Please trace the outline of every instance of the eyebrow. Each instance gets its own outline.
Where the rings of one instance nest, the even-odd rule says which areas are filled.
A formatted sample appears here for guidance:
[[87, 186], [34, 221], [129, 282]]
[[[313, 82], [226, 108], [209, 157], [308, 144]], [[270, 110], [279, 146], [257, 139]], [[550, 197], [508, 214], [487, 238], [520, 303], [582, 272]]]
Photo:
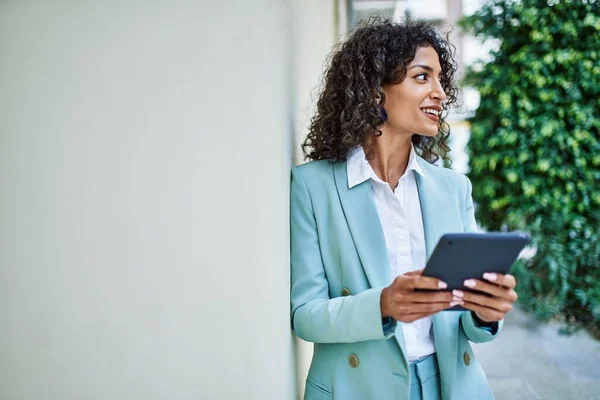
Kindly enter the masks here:
[[422, 68], [424, 69], [432, 72], [433, 70], [432, 68], [426, 65], [424, 65], [418, 64], [420, 65], [415, 65], [409, 68], [409, 69], [418, 68]]
[[[433, 68], [427, 65], [417, 64], [419, 65], [415, 65], [409, 68], [409, 70], [415, 68], [421, 68], [426, 70], [430, 72], [433, 72]], [[438, 75], [441, 75], [441, 71], [440, 74]]]

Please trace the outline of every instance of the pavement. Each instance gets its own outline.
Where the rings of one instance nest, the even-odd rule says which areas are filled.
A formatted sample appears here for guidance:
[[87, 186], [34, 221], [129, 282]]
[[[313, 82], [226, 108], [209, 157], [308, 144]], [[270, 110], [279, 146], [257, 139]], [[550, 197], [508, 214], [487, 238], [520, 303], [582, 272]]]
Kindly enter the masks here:
[[580, 331], [570, 336], [560, 335], [559, 330], [561, 325], [557, 323], [542, 324], [537, 322], [529, 315], [515, 309], [506, 317], [503, 329], [499, 337], [490, 343], [472, 344], [474, 351], [486, 373], [491, 387], [497, 400], [600, 400], [600, 342], [584, 331]]

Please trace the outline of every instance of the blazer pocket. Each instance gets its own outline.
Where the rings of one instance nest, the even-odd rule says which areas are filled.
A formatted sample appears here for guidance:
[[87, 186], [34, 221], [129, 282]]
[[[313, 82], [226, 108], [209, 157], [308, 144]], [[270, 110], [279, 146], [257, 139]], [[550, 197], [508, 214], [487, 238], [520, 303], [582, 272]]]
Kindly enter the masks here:
[[333, 398], [331, 389], [324, 385], [312, 380], [310, 376], [308, 376], [306, 382], [306, 387], [304, 399], [307, 400], [328, 400]]

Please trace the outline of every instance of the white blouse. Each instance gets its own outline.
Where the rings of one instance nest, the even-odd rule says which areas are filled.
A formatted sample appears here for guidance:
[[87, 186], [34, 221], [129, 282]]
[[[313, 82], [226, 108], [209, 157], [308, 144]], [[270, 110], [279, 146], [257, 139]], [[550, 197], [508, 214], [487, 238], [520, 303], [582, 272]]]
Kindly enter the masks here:
[[[370, 179], [374, 200], [385, 238], [389, 262], [391, 269], [391, 278], [390, 283], [398, 276], [410, 271], [418, 270], [425, 267], [426, 257], [425, 240], [421, 209], [416, 182], [416, 173], [425, 176], [417, 161], [414, 148], [411, 143], [411, 149], [407, 169], [400, 179], [394, 193], [389, 185], [377, 176], [366, 159], [363, 148], [359, 147], [347, 160], [348, 183], [350, 188]], [[402, 323], [407, 352], [407, 357], [410, 363], [435, 352], [432, 324], [432, 317], [428, 317], [409, 323]]]

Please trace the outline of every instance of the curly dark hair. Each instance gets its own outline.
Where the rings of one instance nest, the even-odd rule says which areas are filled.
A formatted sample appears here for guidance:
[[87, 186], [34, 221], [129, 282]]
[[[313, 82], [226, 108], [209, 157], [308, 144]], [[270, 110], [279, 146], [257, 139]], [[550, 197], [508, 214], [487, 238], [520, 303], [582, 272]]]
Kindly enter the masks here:
[[[450, 106], [457, 102], [458, 89], [454, 81], [457, 64], [453, 57], [456, 48], [448, 41], [449, 32], [444, 38], [429, 22], [410, 20], [400, 24], [378, 18], [370, 18], [365, 24], [356, 29], [346, 42], [340, 45], [330, 56], [331, 61], [324, 73], [324, 85], [317, 102], [317, 110], [311, 121], [308, 135], [302, 146], [305, 158], [312, 160], [328, 160], [332, 162], [343, 162], [354, 148], [363, 144], [369, 136], [379, 136], [383, 133], [377, 128], [385, 122], [381, 106], [385, 103], [384, 85], [400, 83], [406, 78], [408, 64], [414, 59], [418, 47], [432, 46], [438, 54], [442, 72], [440, 82], [447, 96], [439, 121], [438, 135], [432, 137], [416, 134], [411, 138], [419, 154], [430, 163], [435, 163], [440, 157], [447, 161], [450, 149], [446, 142], [450, 134], [450, 127], [445, 120]], [[370, 160], [374, 155], [372, 148], [365, 148], [366, 155]]]

